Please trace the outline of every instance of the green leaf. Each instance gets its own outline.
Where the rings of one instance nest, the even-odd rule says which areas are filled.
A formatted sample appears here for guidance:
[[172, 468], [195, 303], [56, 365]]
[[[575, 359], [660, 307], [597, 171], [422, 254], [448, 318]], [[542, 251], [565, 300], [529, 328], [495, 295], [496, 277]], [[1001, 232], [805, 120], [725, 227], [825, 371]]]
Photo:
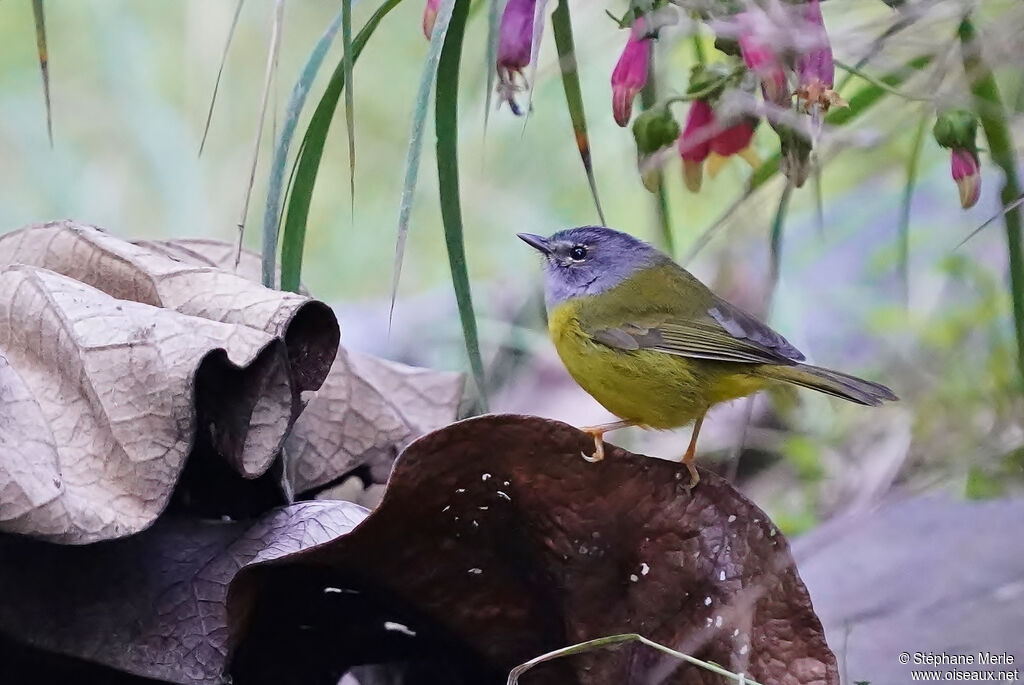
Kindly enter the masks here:
[[434, 26], [425, 63], [422, 70], [417, 95], [414, 106], [413, 121], [407, 152], [405, 173], [400, 205], [389, 319], [393, 316], [409, 226], [409, 221], [417, 183], [426, 117], [431, 93], [444, 41], [456, 2], [456, 0], [442, 0]]
[[[344, 59], [336, 67], [311, 118], [302, 142], [301, 152], [297, 158], [291, 194], [286, 208], [281, 240], [281, 289], [295, 292], [299, 289], [304, 243], [311, 201], [328, 132], [345, 83]], [[288, 148], [302, 104], [323, 58], [319, 51], [326, 52], [340, 24], [340, 15], [318, 43], [293, 91], [287, 119], [276, 151], [273, 172], [277, 177], [276, 194], [269, 197], [264, 218], [263, 276], [265, 285], [272, 283], [278, 236], [278, 204], [280, 200], [281, 181]], [[399, 4], [402, 0], [386, 0], [374, 13], [355, 37], [352, 46], [352, 63], [356, 63], [365, 45], [385, 16]]]
[[[287, 158], [297, 125], [309, 91], [341, 25], [342, 17], [340, 11], [315, 45], [292, 90], [285, 112], [285, 119], [273, 153], [263, 224], [263, 264], [262, 275], [264, 286], [272, 288], [277, 286], [274, 275], [276, 264], [278, 239], [281, 220], [281, 199], [284, 189], [282, 185]], [[301, 148], [291, 172], [288, 187], [292, 186], [303, 151]]]
[[907, 176], [901, 203], [901, 219], [899, 229], [900, 248], [899, 261], [900, 275], [905, 306], [909, 306], [909, 235], [911, 212], [911, 206], [918, 173], [919, 162], [927, 129], [927, 124], [931, 116], [930, 109], [922, 115], [915, 132], [907, 162]]
[[487, 411], [486, 385], [465, 255], [458, 174], [458, 142], [457, 123], [459, 72], [464, 35], [470, 0], [456, 0], [438, 65], [435, 102], [436, 155], [441, 211], [450, 268], [467, 352], [483, 412]]
[[354, 178], [356, 159], [354, 125], [354, 91], [351, 18], [352, 0], [342, 0], [342, 7], [343, 65], [345, 80], [348, 85], [344, 90], [347, 139], [349, 155], [350, 209], [354, 217]]
[[201, 156], [203, 151], [209, 130], [211, 125], [212, 117], [222, 75], [233, 38], [244, 2], [244, 0], [238, 0], [229, 29], [218, 70], [209, 106], [199, 149], [198, 156]]
[[246, 220], [259, 159], [260, 145], [275, 71], [277, 66], [280, 47], [284, 13], [284, 0], [276, 0], [274, 8], [274, 16], [265, 72], [263, 89], [254, 144], [252, 161], [244, 195], [239, 221], [237, 225], [239, 232], [234, 266], [236, 270], [240, 262]]
[[777, 283], [780, 271], [783, 232], [791, 194], [794, 186], [787, 182], [781, 194], [778, 207], [772, 225], [770, 235], [771, 277], [773, 287]]
[[592, 165], [590, 146], [576, 58], [568, 0], [560, 0], [552, 16], [553, 30], [567, 106], [575, 137], [576, 143], [586, 175], [601, 225], [607, 225], [600, 203]]
[[48, 62], [48, 55], [43, 0], [33, 0], [32, 5], [34, 18], [38, 57], [43, 85], [44, 98], [47, 118], [47, 130], [50, 146], [53, 147], [52, 116], [51, 97], [50, 92]]

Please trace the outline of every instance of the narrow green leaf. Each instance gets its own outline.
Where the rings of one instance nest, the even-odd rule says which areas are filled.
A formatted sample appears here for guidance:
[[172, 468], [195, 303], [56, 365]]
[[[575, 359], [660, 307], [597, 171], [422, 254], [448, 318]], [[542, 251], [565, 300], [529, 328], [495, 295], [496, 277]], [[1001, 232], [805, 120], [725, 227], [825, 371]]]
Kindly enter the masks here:
[[552, 16], [553, 30], [567, 106], [575, 137], [576, 143], [587, 178], [601, 225], [607, 225], [601, 206], [593, 170], [589, 140], [576, 58], [568, 0], [560, 0]]
[[[1003, 171], [1004, 177], [1001, 199], [1004, 206], [1009, 206], [1022, 195], [1014, 143], [997, 83], [990, 67], [984, 60], [969, 14], [961, 21], [958, 31], [962, 49], [965, 72], [972, 79], [971, 90], [975, 100], [975, 108], [985, 134], [991, 159]], [[1020, 382], [1024, 385], [1024, 239], [1021, 212], [1018, 206], [1003, 215], [1006, 234], [1010, 281], [1010, 291], [1013, 308], [1013, 318], [1018, 351]]]
[[389, 323], [394, 311], [413, 201], [417, 182], [427, 110], [441, 52], [455, 5], [457, 0], [442, 0], [434, 26], [427, 57], [421, 74], [419, 86], [414, 106], [413, 123], [407, 151], [406, 166], [400, 205], [392, 288], [389, 316]]
[[53, 147], [52, 115], [48, 62], [48, 55], [43, 0], [32, 0], [34, 18], [38, 58], [40, 66], [47, 120], [47, 130], [50, 146]]
[[470, 0], [457, 0], [455, 5], [438, 64], [435, 104], [436, 156], [441, 212], [450, 267], [467, 353], [483, 411], [487, 412], [487, 395], [483, 364], [479, 346], [477, 325], [473, 307], [464, 246], [458, 171], [458, 144], [457, 121], [459, 74], [464, 35]]
[[237, 270], [240, 261], [242, 250], [246, 220], [259, 159], [260, 142], [262, 138], [265, 119], [272, 87], [272, 83], [278, 60], [284, 16], [284, 0], [276, 0], [269, 48], [264, 78], [264, 84], [259, 111], [258, 121], [253, 148], [253, 155], [238, 224], [238, 239], [234, 265]]
[[905, 307], [909, 305], [909, 241], [911, 206], [918, 173], [919, 162], [927, 129], [927, 124], [931, 116], [930, 109], [921, 116], [912, 141], [910, 153], [907, 160], [907, 176], [901, 203], [901, 219], [899, 229], [899, 243], [900, 249], [899, 260], [900, 277]]
[[[339, 61], [313, 114], [303, 139], [301, 153], [297, 158], [294, 182], [285, 214], [281, 244], [281, 290], [297, 291], [300, 283], [303, 252], [311, 200], [330, 126], [345, 84], [345, 73], [343, 61]], [[364, 47], [385, 16], [399, 4], [402, 0], [386, 0], [369, 19], [353, 40], [353, 65], [357, 62]], [[277, 231], [267, 228], [277, 215], [268, 202], [265, 221], [263, 265], [265, 284], [273, 276], [276, 251]], [[281, 160], [282, 170], [286, 151]]]
[[277, 251], [282, 208], [281, 198], [284, 190], [291, 187], [297, 171], [298, 161], [302, 156], [301, 149], [292, 168], [288, 184], [283, 188], [284, 173], [292, 140], [309, 91], [341, 26], [342, 16], [339, 12], [315, 45], [292, 90], [286, 107], [284, 121], [273, 152], [263, 223], [263, 246], [262, 275], [264, 286], [272, 288], [278, 287], [274, 276], [276, 268]]
[[233, 38], [244, 2], [244, 0], [238, 0], [235, 9], [229, 29], [219, 66], [211, 98], [205, 123], [198, 154], [201, 157], [210, 127], [216, 100], [222, 75]]
[[356, 160], [354, 124], [354, 94], [351, 15], [352, 0], [342, 0], [343, 65], [347, 86], [344, 90], [346, 123], [349, 160], [350, 210], [354, 217], [354, 177]]
[[787, 216], [789, 203], [793, 188], [792, 184], [787, 182], [781, 194], [778, 207], [772, 225], [770, 235], [771, 277], [773, 290], [778, 281], [781, 263], [782, 241], [785, 222]]

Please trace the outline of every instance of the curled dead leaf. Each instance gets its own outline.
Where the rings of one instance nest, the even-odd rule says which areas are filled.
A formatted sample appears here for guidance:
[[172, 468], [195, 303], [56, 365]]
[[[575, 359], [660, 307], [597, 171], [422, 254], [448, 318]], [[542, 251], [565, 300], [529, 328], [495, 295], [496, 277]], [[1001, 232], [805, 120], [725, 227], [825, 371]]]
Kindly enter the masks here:
[[[229, 668], [236, 684], [327, 682], [355, 664], [396, 663], [428, 682], [502, 682], [512, 667], [542, 653], [577, 642], [623, 632], [639, 632], [653, 640], [759, 680], [786, 685], [838, 684], [837, 667], [783, 537], [762, 512], [717, 475], [706, 473], [692, 495], [686, 492], [687, 472], [680, 464], [637, 456], [616, 448], [600, 464], [588, 464], [578, 456], [589, 438], [567, 425], [528, 417], [490, 416], [458, 423], [418, 440], [399, 458], [380, 507], [349, 534], [316, 548], [243, 569], [232, 582], [228, 601], [233, 655]], [[713, 683], [719, 677], [638, 647], [586, 654], [536, 667], [524, 683]], [[377, 606], [375, 611], [355, 611], [346, 597]], [[375, 625], [352, 626], [355, 617], [376, 621]]]
[[0, 503], [0, 529], [68, 543], [85, 543], [131, 534], [148, 527], [166, 506], [189, 453], [197, 442], [207, 443], [245, 478], [255, 478], [269, 469], [301, 407], [300, 392], [317, 388], [327, 373], [340, 337], [334, 317], [327, 306], [304, 297], [271, 291], [217, 268], [198, 266], [117, 239], [93, 227], [59, 222], [28, 228], [0, 237], [0, 361]]

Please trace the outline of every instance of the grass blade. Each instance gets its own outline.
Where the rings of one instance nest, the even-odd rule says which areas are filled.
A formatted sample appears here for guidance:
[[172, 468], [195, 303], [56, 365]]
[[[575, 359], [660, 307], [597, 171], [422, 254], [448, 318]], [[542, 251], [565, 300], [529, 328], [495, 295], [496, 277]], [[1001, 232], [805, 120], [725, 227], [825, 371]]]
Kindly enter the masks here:
[[46, 110], [48, 139], [52, 149], [53, 146], [52, 115], [48, 62], [48, 55], [43, 0], [33, 0], [32, 5], [34, 18], [38, 57], [43, 85], [43, 91]]
[[900, 278], [905, 306], [909, 306], [909, 235], [911, 212], [911, 204], [917, 179], [919, 163], [931, 110], [922, 115], [915, 132], [907, 162], [907, 176], [901, 203], [901, 217], [899, 229], [900, 250], [899, 259]]
[[509, 674], [506, 685], [517, 685], [522, 674], [541, 663], [556, 659], [626, 642], [638, 642], [675, 658], [686, 662], [710, 672], [724, 677], [741, 685], [761, 685], [757, 682], [740, 674], [731, 672], [712, 662], [704, 661], [657, 643], [636, 633], [629, 633], [603, 637], [575, 644], [543, 654], [515, 667]]
[[[299, 289], [304, 243], [312, 195], [315, 186], [328, 132], [345, 84], [344, 63], [340, 60], [312, 116], [302, 142], [301, 152], [297, 159], [292, 188], [285, 215], [281, 241], [281, 289], [295, 292]], [[385, 0], [354, 38], [352, 46], [352, 63], [356, 63], [364, 47], [385, 16], [399, 4], [402, 0]], [[273, 276], [276, 251], [277, 231], [267, 229], [278, 219], [269, 202], [265, 216], [264, 279]], [[280, 162], [283, 171], [285, 153]]]
[[[281, 221], [281, 201], [285, 188], [291, 187], [297, 170], [297, 162], [292, 168], [291, 176], [287, 186], [282, 186], [288, 155], [300, 115], [311, 87], [341, 26], [342, 17], [340, 12], [327, 28], [314, 47], [293, 88], [286, 108], [284, 121], [273, 152], [263, 223], [263, 267], [262, 272], [263, 284], [267, 287], [276, 288], [275, 275], [278, 240]], [[296, 160], [302, 158], [301, 150]]]
[[459, 186], [457, 146], [458, 142], [457, 121], [459, 73], [463, 41], [470, 0], [457, 0], [438, 63], [435, 105], [436, 157], [441, 211], [449, 262], [467, 353], [483, 411], [487, 411], [486, 385], [465, 255]]
[[413, 124], [407, 151], [406, 166], [400, 205], [392, 288], [389, 316], [389, 324], [394, 311], [408, 230], [411, 210], [418, 178], [419, 165], [422, 148], [425, 123], [429, 101], [445, 36], [452, 16], [456, 0], [442, 0], [434, 26], [427, 57], [422, 71], [414, 109]]
[[[1001, 192], [1002, 205], [1009, 207], [1022, 193], [1017, 171], [1014, 143], [997, 83], [989, 65], [984, 61], [971, 19], [969, 15], [961, 21], [958, 31], [962, 47], [965, 72], [972, 79], [971, 90], [975, 100], [975, 108], [985, 134], [991, 159], [1003, 172], [1005, 181]], [[1021, 213], [1018, 206], [1003, 213], [1006, 235], [1014, 326], [1017, 341], [1020, 382], [1024, 385], [1024, 251]]]
[[218, 69], [205, 123], [198, 154], [201, 157], [210, 127], [216, 100], [222, 75], [233, 38], [244, 2], [244, 0], [238, 0], [229, 29], [221, 59]]
[[350, 210], [354, 217], [354, 194], [355, 190], [354, 177], [356, 159], [354, 131], [354, 94], [351, 15], [352, 0], [342, 0], [343, 66], [347, 86], [344, 90], [347, 138], [349, 155]]
[[778, 207], [772, 225], [770, 234], [771, 276], [772, 290], [774, 290], [779, 278], [781, 262], [782, 242], [784, 227], [788, 211], [789, 202], [794, 185], [787, 182], [781, 194]]
[[568, 110], [581, 160], [584, 168], [601, 225], [607, 225], [600, 203], [592, 165], [590, 147], [575, 51], [568, 0], [560, 0], [552, 15], [553, 32]]
[[264, 79], [264, 83], [254, 144], [252, 162], [243, 200], [238, 226], [238, 239], [234, 265], [237, 270], [241, 257], [246, 219], [259, 158], [260, 141], [262, 137], [265, 118], [272, 86], [272, 82], [278, 59], [283, 21], [284, 0], [276, 0], [270, 42]]

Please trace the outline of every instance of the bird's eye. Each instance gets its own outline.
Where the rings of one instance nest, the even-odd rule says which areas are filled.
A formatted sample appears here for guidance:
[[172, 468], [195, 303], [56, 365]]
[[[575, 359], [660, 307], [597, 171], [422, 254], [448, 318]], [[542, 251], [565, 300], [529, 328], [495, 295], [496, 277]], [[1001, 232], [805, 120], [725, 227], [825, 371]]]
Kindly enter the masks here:
[[581, 261], [585, 259], [587, 255], [587, 249], [583, 246], [577, 245], [572, 247], [569, 254], [572, 259], [576, 261]]

